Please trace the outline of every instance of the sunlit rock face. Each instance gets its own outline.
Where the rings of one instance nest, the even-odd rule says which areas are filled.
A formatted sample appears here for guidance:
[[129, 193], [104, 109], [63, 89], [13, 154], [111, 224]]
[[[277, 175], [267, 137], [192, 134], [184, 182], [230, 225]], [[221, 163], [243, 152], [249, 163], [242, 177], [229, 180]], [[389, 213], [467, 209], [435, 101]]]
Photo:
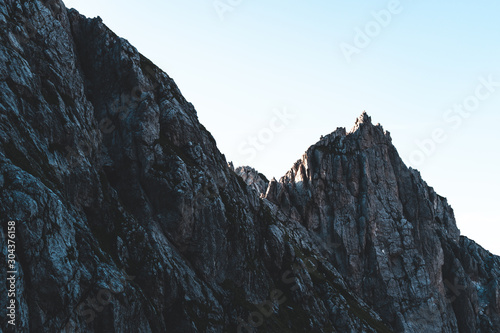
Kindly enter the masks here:
[[[194, 106], [185, 100], [174, 81], [128, 43], [108, 29], [99, 18], [88, 19], [57, 1], [0, 1], [0, 175], [1, 261], [7, 262], [7, 221], [16, 221], [17, 288], [15, 332], [499, 332], [499, 259], [466, 238], [459, 236], [451, 207], [422, 180], [417, 171], [406, 168], [392, 145], [389, 134], [363, 114], [350, 132], [340, 128], [311, 147], [280, 181], [267, 179], [252, 168], [231, 168], [209, 132], [199, 123]], [[14, 331], [6, 316], [0, 318], [2, 332]], [[5, 309], [9, 298], [1, 296], [0, 306]], [[0, 294], [7, 295], [7, 284], [1, 283]], [[5, 282], [7, 273], [2, 268], [0, 276]]]
[[236, 174], [240, 176], [245, 182], [248, 185], [253, 189], [261, 196], [263, 196], [267, 190], [269, 182], [267, 178], [256, 170], [248, 166], [241, 166], [235, 169]]

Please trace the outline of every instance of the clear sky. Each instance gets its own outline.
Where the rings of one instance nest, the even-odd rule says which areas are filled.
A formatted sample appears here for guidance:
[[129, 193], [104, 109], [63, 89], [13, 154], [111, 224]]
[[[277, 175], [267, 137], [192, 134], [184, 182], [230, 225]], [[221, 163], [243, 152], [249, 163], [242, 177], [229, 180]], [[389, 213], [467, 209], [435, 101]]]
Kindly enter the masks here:
[[281, 177], [322, 134], [327, 134], [339, 127], [351, 128], [362, 111], [366, 110], [375, 123], [380, 123], [391, 132], [393, 141], [406, 163], [420, 170], [425, 180], [453, 206], [461, 232], [496, 254], [500, 254], [500, 221], [498, 211], [500, 182], [498, 144], [500, 140], [500, 64], [499, 21], [500, 2], [491, 0], [442, 2], [428, 1], [359, 1], [315, 0], [309, 1], [219, 0], [143, 0], [64, 0], [67, 5], [90, 17], [100, 16], [113, 31], [130, 42], [174, 79], [185, 97], [195, 105], [201, 121], [216, 139], [220, 150], [236, 165], [251, 165], [269, 177]]

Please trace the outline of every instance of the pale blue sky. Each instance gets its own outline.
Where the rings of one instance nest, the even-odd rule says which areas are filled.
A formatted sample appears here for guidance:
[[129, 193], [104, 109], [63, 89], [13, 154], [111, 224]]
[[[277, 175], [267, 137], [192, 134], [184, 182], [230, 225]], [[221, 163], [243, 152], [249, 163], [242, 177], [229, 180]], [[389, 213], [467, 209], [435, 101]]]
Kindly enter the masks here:
[[[499, 1], [418, 2], [401, 0], [398, 5], [390, 5], [390, 1], [325, 1], [201, 0], [195, 1], [65, 0], [66, 5], [90, 17], [101, 16], [106, 24], [120, 36], [128, 40], [175, 80], [185, 97], [195, 105], [201, 121], [214, 136], [221, 151], [237, 165], [249, 164], [270, 177], [281, 177], [312, 143], [341, 126], [351, 128], [356, 118], [364, 109], [389, 132], [404, 161], [420, 170], [424, 178], [440, 194], [448, 198], [455, 211], [458, 225], [462, 232], [496, 254], [500, 254], [500, 221], [496, 210], [499, 199], [500, 177], [498, 170], [500, 87], [479, 87], [481, 100], [473, 99], [482, 78], [500, 82]], [[373, 35], [369, 46], [359, 48], [349, 63], [340, 48], [343, 42], [354, 46], [357, 28]], [[432, 139], [432, 132], [439, 128], [445, 132], [446, 140], [435, 143], [435, 152], [423, 156], [415, 142]], [[468, 118], [451, 114], [444, 118], [447, 110], [465, 102], [471, 104]], [[376, 26], [372, 12], [397, 8], [388, 20]], [[284, 110], [296, 116], [284, 125], [275, 119], [275, 110]], [[220, 17], [213, 4], [235, 4]], [[251, 137], [259, 137], [257, 143], [259, 150], [252, 147]]]

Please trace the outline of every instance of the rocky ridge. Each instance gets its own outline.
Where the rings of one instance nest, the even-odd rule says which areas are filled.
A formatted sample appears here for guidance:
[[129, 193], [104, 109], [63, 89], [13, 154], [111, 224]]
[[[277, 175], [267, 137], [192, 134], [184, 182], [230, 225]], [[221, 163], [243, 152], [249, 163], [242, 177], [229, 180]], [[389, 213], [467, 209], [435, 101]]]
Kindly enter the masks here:
[[[268, 182], [252, 168], [230, 168], [211, 134], [199, 123], [194, 106], [185, 100], [174, 81], [128, 43], [108, 29], [99, 18], [89, 19], [65, 7], [61, 1], [24, 1], [0, 0], [0, 171], [1, 260], [7, 261], [6, 221], [16, 221], [16, 251], [18, 262], [16, 332], [438, 332], [499, 332], [499, 259], [458, 233], [450, 206], [422, 180], [418, 172], [405, 167], [390, 141], [390, 135], [363, 113], [352, 132], [339, 129], [311, 147], [282, 180]], [[13, 331], [5, 316], [1, 316], [0, 331]], [[0, 294], [7, 295], [6, 284], [0, 284]], [[2, 296], [0, 306], [6, 308], [8, 299]]]

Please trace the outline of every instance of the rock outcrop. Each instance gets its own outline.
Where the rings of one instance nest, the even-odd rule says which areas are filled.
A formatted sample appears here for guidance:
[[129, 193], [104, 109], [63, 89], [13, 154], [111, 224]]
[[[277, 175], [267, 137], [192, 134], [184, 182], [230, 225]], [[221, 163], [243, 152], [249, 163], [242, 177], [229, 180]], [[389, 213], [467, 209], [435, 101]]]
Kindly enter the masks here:
[[438, 195], [422, 179], [418, 171], [406, 167], [391, 142], [390, 134], [379, 125], [374, 126], [367, 114], [363, 113], [349, 133], [342, 127], [313, 145], [281, 180], [270, 184], [265, 197], [278, 205], [289, 218], [296, 220], [323, 239], [337, 246], [331, 261], [354, 292], [359, 295], [398, 332], [494, 332], [500, 329], [498, 302], [499, 260], [460, 234], [456, 226], [453, 211], [444, 198]]
[[[28, 1], [0, 0], [0, 260], [7, 262], [7, 221], [16, 222], [16, 325], [14, 329], [5, 316], [0, 317], [0, 332], [454, 332], [499, 332], [499, 259], [458, 233], [451, 208], [412, 170], [403, 165], [387, 134], [364, 114], [350, 133], [340, 128], [314, 145], [283, 179], [269, 182], [250, 168], [232, 169], [209, 132], [199, 123], [195, 109], [182, 95], [175, 82], [128, 43], [108, 29], [99, 18], [87, 19], [58, 0]], [[10, 299], [1, 296], [0, 305], [5, 310]], [[7, 284], [0, 284], [0, 295], [7, 295]], [[5, 282], [6, 270], [2, 268], [0, 276]]]
[[267, 178], [264, 175], [253, 168], [248, 166], [243, 166], [236, 168], [235, 172], [244, 180], [246, 184], [256, 191], [258, 194], [263, 196], [266, 193], [269, 182]]

